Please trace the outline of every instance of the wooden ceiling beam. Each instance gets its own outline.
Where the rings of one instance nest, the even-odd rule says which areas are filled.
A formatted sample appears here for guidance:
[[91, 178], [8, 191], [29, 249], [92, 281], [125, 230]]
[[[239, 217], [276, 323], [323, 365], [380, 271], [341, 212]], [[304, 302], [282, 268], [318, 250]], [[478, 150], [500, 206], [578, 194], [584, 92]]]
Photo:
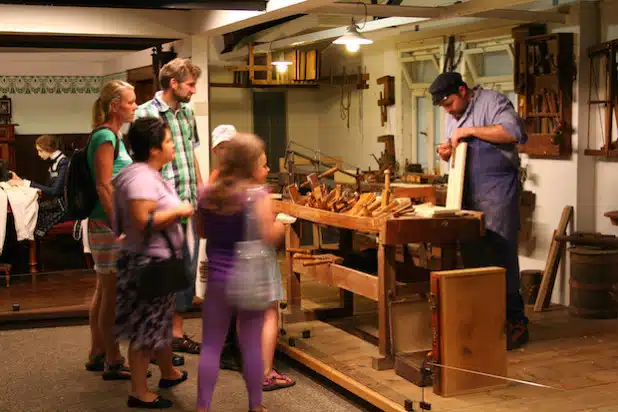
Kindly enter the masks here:
[[440, 17], [441, 11], [438, 7], [413, 6], [377, 5], [367, 4], [366, 7], [361, 4], [355, 3], [341, 3], [337, 2], [326, 6], [321, 7], [315, 10], [315, 13], [322, 14], [351, 15], [364, 16], [366, 12], [368, 16], [379, 17], [409, 17], [432, 18]]
[[[377, 17], [408, 17], [431, 18], [444, 18], [445, 8], [441, 7], [407, 6], [385, 5], [374, 5], [366, 4], [366, 10], [363, 5], [356, 3], [333, 3], [333, 4], [321, 7], [315, 10], [315, 13], [330, 15], [364, 16], [366, 12], [368, 16]], [[470, 16], [488, 18], [523, 21], [534, 21], [539, 22], [564, 24], [567, 16], [563, 13], [540, 11], [534, 11], [510, 9], [505, 8], [486, 10], [486, 7], [478, 6]]]
[[0, 4], [0, 34], [91, 36], [179, 39], [186, 37], [190, 35], [192, 12], [181, 10], [142, 10], [111, 8], [36, 6], [10, 5]]
[[104, 37], [82, 36], [60, 36], [38, 35], [20, 35], [0, 34], [0, 47], [21, 48], [34, 48], [69, 49], [98, 50], [139, 51], [174, 41], [176, 39], [131, 38], [125, 37]]
[[472, 16], [476, 14], [493, 10], [500, 8], [506, 8], [533, 3], [537, 0], [502, 0], [500, 3], [495, 0], [469, 0], [469, 1], [458, 3], [445, 7], [441, 7], [442, 10], [438, 19], [446, 19], [451, 18]]
[[270, 0], [268, 4], [266, 12], [250, 11], [228, 11], [224, 10], [208, 11], [202, 11], [196, 10], [192, 12], [194, 19], [192, 27], [194, 34], [201, 34], [211, 36], [221, 35], [275, 20], [298, 14], [306, 14], [317, 8], [333, 2], [335, 0]]

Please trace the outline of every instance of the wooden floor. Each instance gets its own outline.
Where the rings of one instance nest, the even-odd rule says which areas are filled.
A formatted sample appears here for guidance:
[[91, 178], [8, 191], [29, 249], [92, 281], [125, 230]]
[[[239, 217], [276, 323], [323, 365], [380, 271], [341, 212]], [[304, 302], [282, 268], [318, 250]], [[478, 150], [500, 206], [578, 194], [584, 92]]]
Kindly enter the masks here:
[[[512, 382], [503, 389], [450, 398], [439, 397], [433, 394], [431, 387], [422, 389], [397, 376], [392, 370], [376, 371], [370, 366], [370, 357], [378, 354], [376, 346], [356, 336], [342, 331], [346, 323], [330, 324], [319, 321], [285, 325], [288, 335], [281, 337], [281, 349], [312, 367], [327, 365], [331, 373], [331, 379], [360, 396], [364, 394], [387, 400], [394, 410], [402, 411], [406, 399], [413, 400], [418, 412], [418, 403], [422, 398], [431, 403], [433, 411], [476, 412], [480, 411], [563, 412], [603, 412], [618, 411], [618, 320], [587, 320], [570, 316], [563, 307], [555, 307], [543, 313], [529, 313], [531, 341], [524, 349], [509, 353], [508, 377], [534, 382], [555, 388], [550, 390]], [[93, 271], [67, 271], [44, 274], [38, 274], [34, 283], [29, 275], [14, 280], [10, 288], [0, 287], [0, 321], [37, 316], [86, 316], [95, 282]], [[334, 305], [339, 300], [338, 290], [320, 285], [305, 276], [302, 280], [304, 308], [309, 309]], [[357, 316], [349, 321], [365, 330], [368, 335], [375, 334], [374, 314], [375, 303], [362, 298], [355, 298], [355, 305]], [[311, 330], [311, 338], [302, 338], [302, 330]], [[290, 347], [286, 342], [290, 336], [295, 338], [295, 347]], [[14, 312], [12, 304], [20, 304], [20, 312]]]
[[[96, 278], [94, 271], [90, 270], [72, 270], [68, 271], [41, 273], [33, 275], [27, 274], [11, 276], [11, 287], [0, 286], [0, 321], [42, 317], [61, 316], [78, 316], [87, 315], [90, 302], [95, 288]], [[14, 305], [19, 305], [19, 311], [14, 311]]]
[[[303, 362], [319, 364], [328, 373], [335, 371], [339, 373], [338, 384], [352, 385], [346, 389], [382, 396], [398, 408], [388, 408], [402, 411], [406, 399], [412, 400], [418, 412], [418, 402], [423, 398], [431, 404], [434, 411], [457, 411], [461, 412], [484, 411], [603, 412], [618, 411], [618, 320], [587, 320], [570, 316], [564, 307], [558, 306], [542, 313], [529, 313], [531, 340], [526, 348], [508, 353], [508, 377], [549, 386], [554, 389], [541, 388], [518, 383], [509, 383], [506, 388], [451, 398], [445, 398], [434, 395], [431, 387], [421, 389], [395, 374], [393, 370], [377, 371], [371, 368], [370, 357], [378, 354], [376, 346], [333, 325], [318, 321], [284, 325], [288, 334], [280, 339], [282, 349]], [[336, 290], [318, 284], [310, 279], [303, 278], [303, 306], [307, 309], [334, 305], [338, 300], [338, 294]], [[372, 303], [361, 298], [355, 301], [362, 314], [358, 319], [370, 319]], [[302, 330], [311, 330], [311, 338], [302, 339]], [[295, 338], [293, 348], [286, 343], [290, 336]]]

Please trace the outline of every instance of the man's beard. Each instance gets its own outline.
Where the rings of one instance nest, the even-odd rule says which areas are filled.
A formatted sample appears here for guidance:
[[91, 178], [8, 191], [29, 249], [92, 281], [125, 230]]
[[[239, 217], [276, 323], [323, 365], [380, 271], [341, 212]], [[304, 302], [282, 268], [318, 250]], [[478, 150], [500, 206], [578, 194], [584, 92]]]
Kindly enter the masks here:
[[191, 99], [191, 96], [189, 95], [185, 96], [181, 96], [175, 92], [174, 93], [174, 98], [177, 102], [182, 103], [189, 103]]

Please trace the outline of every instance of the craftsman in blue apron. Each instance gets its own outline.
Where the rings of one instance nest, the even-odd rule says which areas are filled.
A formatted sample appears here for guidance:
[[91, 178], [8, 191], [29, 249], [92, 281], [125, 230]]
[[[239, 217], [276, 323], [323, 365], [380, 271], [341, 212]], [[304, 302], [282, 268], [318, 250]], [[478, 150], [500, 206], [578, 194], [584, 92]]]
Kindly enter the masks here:
[[462, 209], [484, 212], [486, 234], [479, 242], [460, 244], [464, 267], [498, 266], [506, 268], [507, 300], [507, 349], [512, 350], [528, 342], [529, 336], [523, 301], [520, 294], [520, 281], [518, 255], [519, 201], [521, 190], [519, 176], [519, 157], [516, 144], [527, 142], [524, 122], [517, 113], [508, 97], [497, 92], [478, 87], [469, 89], [459, 73], [447, 72], [438, 76], [429, 88], [434, 104], [442, 106], [447, 113], [445, 136], [447, 140], [438, 147], [438, 152], [443, 160], [448, 160], [459, 142], [468, 142]]

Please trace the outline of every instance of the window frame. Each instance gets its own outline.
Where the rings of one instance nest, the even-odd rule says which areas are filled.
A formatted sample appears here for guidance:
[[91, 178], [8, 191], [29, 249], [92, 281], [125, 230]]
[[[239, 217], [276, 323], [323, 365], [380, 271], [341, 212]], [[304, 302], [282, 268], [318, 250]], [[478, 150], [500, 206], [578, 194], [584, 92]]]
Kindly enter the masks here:
[[[406, 134], [404, 116], [412, 115], [403, 111], [403, 99], [399, 98], [402, 108], [400, 116], [402, 136], [411, 136], [411, 149], [410, 154], [412, 163], [419, 163], [418, 142], [419, 138], [427, 138], [427, 156], [428, 172], [443, 174], [442, 168], [449, 165], [445, 162], [441, 162], [435, 150], [436, 143], [442, 140], [442, 130], [446, 116], [444, 111], [440, 110], [439, 131], [435, 127], [435, 114], [433, 104], [428, 105], [427, 114], [427, 136], [420, 136], [417, 119], [418, 115], [417, 98], [422, 97], [432, 99], [428, 91], [430, 83], [420, 82], [415, 81], [405, 63], [432, 61], [440, 74], [444, 62], [447, 43], [438, 45], [428, 46], [397, 50], [400, 70], [406, 87], [401, 88], [403, 93], [409, 93], [411, 110], [413, 114], [410, 120], [410, 131]], [[467, 41], [459, 41], [455, 43], [455, 50], [461, 50], [461, 57], [457, 69], [468, 84], [477, 85], [506, 94], [514, 93], [513, 73], [499, 76], [479, 76], [471, 56], [499, 51], [506, 51], [511, 60], [511, 72], [515, 63], [513, 49], [514, 40], [511, 36], [505, 35]], [[519, 96], [515, 93], [515, 102]]]

